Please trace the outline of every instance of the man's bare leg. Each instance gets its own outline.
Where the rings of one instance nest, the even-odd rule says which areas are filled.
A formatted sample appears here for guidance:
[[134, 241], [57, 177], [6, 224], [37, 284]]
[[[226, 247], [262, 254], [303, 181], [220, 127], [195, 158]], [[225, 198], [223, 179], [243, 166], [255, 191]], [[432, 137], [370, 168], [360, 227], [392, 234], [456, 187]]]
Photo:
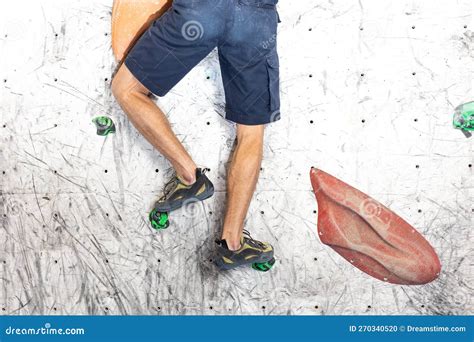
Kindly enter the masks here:
[[160, 109], [149, 97], [150, 92], [136, 79], [128, 69], [125, 64], [122, 64], [112, 83], [112, 92], [122, 108], [136, 128], [148, 141], [170, 161], [177, 173], [178, 177], [186, 183], [191, 184], [195, 182], [195, 176], [196, 165], [184, 147], [174, 134], [166, 117]]
[[232, 158], [231, 165], [228, 172], [227, 189], [227, 205], [223, 230], [222, 239], [226, 240], [229, 250], [236, 250], [240, 248], [243, 225], [250, 203], [254, 193], [260, 170], [263, 152], [264, 125], [254, 126], [237, 125], [237, 146]]

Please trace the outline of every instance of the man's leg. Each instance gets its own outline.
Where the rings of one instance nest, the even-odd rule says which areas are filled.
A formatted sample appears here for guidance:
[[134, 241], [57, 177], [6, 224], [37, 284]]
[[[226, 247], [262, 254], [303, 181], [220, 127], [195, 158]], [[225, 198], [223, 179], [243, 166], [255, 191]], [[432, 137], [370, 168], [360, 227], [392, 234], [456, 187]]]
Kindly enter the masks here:
[[122, 108], [136, 128], [146, 139], [170, 161], [177, 173], [178, 177], [186, 183], [191, 184], [195, 182], [196, 172], [196, 165], [183, 146], [173, 132], [165, 115], [149, 96], [150, 92], [134, 77], [124, 63], [114, 78], [112, 85], [112, 92]]
[[250, 126], [237, 124], [237, 146], [232, 158], [231, 166], [228, 172], [227, 189], [227, 205], [223, 230], [222, 239], [226, 240], [229, 250], [236, 250], [240, 248], [243, 225], [250, 203], [254, 193], [260, 170], [263, 152], [264, 125]]

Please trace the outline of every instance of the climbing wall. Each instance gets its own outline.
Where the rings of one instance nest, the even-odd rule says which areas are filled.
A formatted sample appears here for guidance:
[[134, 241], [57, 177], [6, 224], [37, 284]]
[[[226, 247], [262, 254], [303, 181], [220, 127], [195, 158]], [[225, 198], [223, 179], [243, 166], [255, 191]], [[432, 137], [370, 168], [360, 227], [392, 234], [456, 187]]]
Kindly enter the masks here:
[[[267, 127], [261, 178], [245, 224], [254, 237], [274, 244], [278, 263], [268, 274], [246, 268], [220, 274], [211, 264], [214, 240], [219, 235], [224, 210], [226, 170], [234, 143], [235, 127], [223, 119], [224, 97], [215, 50], [166, 97], [157, 99], [181, 140], [199, 165], [207, 167], [218, 192], [212, 199], [172, 214], [170, 229], [156, 232], [149, 225], [147, 215], [171, 171], [170, 166], [135, 130], [111, 96], [110, 83], [116, 64], [112, 55], [110, 36], [112, 0], [21, 0], [0, 2], [0, 313], [14, 315], [37, 314], [386, 314], [473, 314], [472, 230], [474, 210], [473, 141], [451, 126], [453, 107], [474, 99], [474, 31], [472, 0], [420, 0], [280, 1], [279, 51], [281, 58], [282, 121]], [[317, 239], [317, 207], [309, 179], [310, 166], [317, 166], [378, 199], [412, 224], [435, 248], [444, 267], [438, 280], [423, 286], [397, 286], [378, 281], [357, 270]], [[98, 136], [91, 120], [100, 114], [112, 117], [118, 132], [106, 137]]]

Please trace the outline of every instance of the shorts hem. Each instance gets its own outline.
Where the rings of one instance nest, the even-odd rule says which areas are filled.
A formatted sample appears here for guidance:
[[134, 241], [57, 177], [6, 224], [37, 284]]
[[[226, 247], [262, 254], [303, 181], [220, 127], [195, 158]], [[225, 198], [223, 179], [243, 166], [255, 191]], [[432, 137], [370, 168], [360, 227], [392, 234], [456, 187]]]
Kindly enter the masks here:
[[147, 73], [143, 71], [140, 65], [136, 60], [131, 57], [127, 57], [124, 63], [136, 79], [146, 88], [155, 95], [161, 97], [165, 96], [170, 90], [165, 90], [161, 89], [154, 84]]
[[250, 117], [247, 115], [240, 114], [232, 110], [227, 107], [226, 110], [226, 119], [232, 122], [239, 124], [252, 126], [269, 124], [280, 120], [281, 116], [280, 114], [280, 110], [276, 110], [264, 116], [259, 115], [254, 117]]

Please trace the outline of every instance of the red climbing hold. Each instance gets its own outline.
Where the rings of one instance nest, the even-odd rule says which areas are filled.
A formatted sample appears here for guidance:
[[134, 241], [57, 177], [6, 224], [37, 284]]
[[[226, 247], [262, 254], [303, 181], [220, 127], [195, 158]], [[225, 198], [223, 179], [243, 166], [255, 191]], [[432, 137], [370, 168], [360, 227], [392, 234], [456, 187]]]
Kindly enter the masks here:
[[390, 283], [408, 285], [417, 285], [429, 283], [438, 277], [441, 267], [438, 256], [428, 241], [409, 224], [389, 209], [367, 195], [332, 176], [316, 168], [312, 168], [310, 174], [312, 184], [318, 203], [318, 233], [322, 242], [332, 248], [354, 266], [366, 273], [380, 280]]

